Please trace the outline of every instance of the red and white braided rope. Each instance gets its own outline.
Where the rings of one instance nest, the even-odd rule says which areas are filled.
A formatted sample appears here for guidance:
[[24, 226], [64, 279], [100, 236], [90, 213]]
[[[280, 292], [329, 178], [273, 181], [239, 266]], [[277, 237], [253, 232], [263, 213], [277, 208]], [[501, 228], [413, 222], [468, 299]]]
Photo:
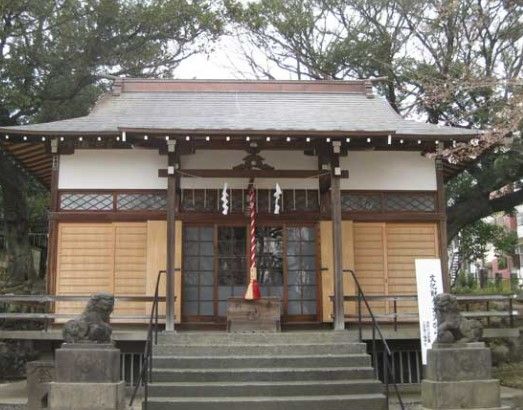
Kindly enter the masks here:
[[256, 222], [255, 218], [256, 214], [255, 191], [254, 187], [252, 185], [249, 194], [249, 200], [250, 222], [250, 246], [251, 244], [250, 251], [250, 263], [251, 273], [256, 267], [256, 235], [255, 237]]

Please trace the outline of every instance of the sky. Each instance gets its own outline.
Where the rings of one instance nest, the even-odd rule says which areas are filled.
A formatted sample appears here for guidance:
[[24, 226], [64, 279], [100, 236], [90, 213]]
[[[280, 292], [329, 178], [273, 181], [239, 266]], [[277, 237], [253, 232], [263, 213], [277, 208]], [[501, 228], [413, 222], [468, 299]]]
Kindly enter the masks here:
[[[242, 56], [240, 41], [236, 36], [230, 35], [225, 35], [218, 40], [214, 47], [214, 51], [208, 54], [196, 54], [181, 62], [174, 72], [176, 78], [181, 79], [251, 79], [255, 78], [250, 68]], [[271, 74], [278, 79], [292, 79], [291, 74], [278, 68], [271, 64]], [[264, 57], [262, 53], [258, 52], [257, 61], [263, 61]]]

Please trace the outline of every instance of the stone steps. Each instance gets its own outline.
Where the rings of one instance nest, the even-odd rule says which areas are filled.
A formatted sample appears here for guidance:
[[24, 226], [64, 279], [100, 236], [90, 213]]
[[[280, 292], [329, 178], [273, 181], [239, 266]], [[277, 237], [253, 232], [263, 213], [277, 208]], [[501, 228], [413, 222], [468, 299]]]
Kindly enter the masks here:
[[195, 369], [153, 369], [153, 380], [158, 382], [169, 381], [198, 381], [202, 382], [225, 381], [269, 381], [324, 380], [363, 379], [373, 377], [373, 369], [370, 367], [344, 367], [322, 368], [313, 367], [315, 368], [260, 368], [246, 369], [242, 368], [220, 369], [209, 368]]
[[267, 355], [247, 356], [179, 356], [169, 355], [155, 356], [153, 359], [153, 365], [155, 369], [168, 368], [186, 368], [193, 369], [209, 367], [214, 368], [251, 368], [256, 367], [261, 368], [270, 367], [340, 367], [355, 366], [362, 367], [370, 365], [370, 357], [366, 354], [356, 354], [341, 354], [323, 355], [319, 354], [311, 355], [293, 355], [271, 356]]
[[159, 344], [154, 347], [155, 354], [161, 356], [169, 355], [180, 356], [208, 356], [211, 350], [213, 356], [228, 356], [243, 355], [252, 356], [263, 354], [272, 356], [293, 354], [300, 355], [312, 355], [323, 354], [327, 355], [336, 354], [345, 354], [366, 353], [366, 348], [365, 344], [339, 343], [299, 343], [293, 344], [287, 343], [275, 344], [265, 344], [253, 343], [233, 345], [213, 345], [207, 344], [195, 343], [193, 344]]
[[160, 382], [151, 384], [149, 392], [152, 396], [163, 397], [189, 397], [193, 396], [212, 397], [224, 397], [291, 396], [306, 396], [364, 394], [378, 394], [383, 392], [383, 385], [375, 379], [348, 379], [346, 380], [310, 380], [288, 381], [276, 381], [208, 382], [204, 383], [198, 382]]
[[331, 395], [309, 396], [265, 397], [211, 397], [183, 398], [157, 397], [150, 399], [148, 407], [151, 410], [181, 409], [186, 410], [298, 410], [311, 409], [318, 410], [381, 410], [385, 408], [383, 395], [379, 394], [364, 394], [362, 395]]
[[274, 410], [292, 409], [309, 410], [382, 410], [386, 407], [382, 384], [375, 379], [365, 344], [355, 341], [345, 332], [299, 332], [236, 334], [212, 332], [188, 332], [173, 334], [164, 334], [159, 337], [159, 344], [154, 346], [152, 382], [149, 387], [148, 409], [211, 410]]
[[358, 343], [357, 339], [352, 335], [344, 331], [335, 332], [331, 331], [319, 331], [315, 332], [309, 331], [297, 331], [295, 332], [265, 333], [235, 333], [213, 332], [192, 332], [164, 333], [158, 335], [158, 343], [171, 345], [192, 343], [216, 345], [219, 344], [233, 345], [250, 343], [259, 344], [305, 343]]

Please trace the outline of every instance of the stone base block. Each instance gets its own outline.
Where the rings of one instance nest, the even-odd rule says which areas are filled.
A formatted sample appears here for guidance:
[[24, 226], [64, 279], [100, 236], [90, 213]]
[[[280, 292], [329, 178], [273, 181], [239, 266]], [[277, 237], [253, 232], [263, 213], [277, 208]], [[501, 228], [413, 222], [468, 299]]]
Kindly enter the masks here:
[[491, 379], [491, 354], [490, 349], [485, 347], [483, 343], [468, 343], [464, 344], [439, 345], [434, 344], [432, 349], [429, 349], [427, 353], [427, 366], [425, 378], [434, 381], [485, 380]]
[[116, 348], [111, 344], [96, 344], [86, 343], [70, 344], [64, 343], [61, 348], [56, 350], [55, 354], [56, 374], [56, 381], [66, 383], [78, 383], [82, 382], [93, 383], [116, 383], [120, 381], [120, 350]]
[[[473, 410], [512, 410], [514, 409], [509, 406], [500, 406], [502, 407], [486, 408], [476, 408]], [[421, 410], [434, 410], [429, 408], [423, 407], [421, 407]], [[453, 410], [466, 410], [468, 409], [464, 409], [460, 408], [461, 409], [450, 409]]]
[[273, 297], [265, 297], [258, 300], [252, 301], [247, 301], [242, 298], [229, 298], [228, 302], [227, 321], [227, 332], [277, 332], [281, 331], [281, 302], [279, 298]]
[[56, 382], [50, 383], [49, 406], [50, 410], [125, 410], [125, 390], [124, 381], [116, 383], [64, 383]]
[[500, 386], [497, 380], [492, 379], [490, 380], [456, 381], [450, 382], [438, 382], [430, 380], [423, 380], [421, 385], [422, 393], [423, 407], [430, 409], [471, 409], [500, 408]]
[[49, 383], [55, 380], [55, 366], [53, 361], [33, 361], [26, 364], [27, 386], [27, 395], [28, 399], [27, 406], [27, 410], [34, 410], [47, 408], [48, 402]]

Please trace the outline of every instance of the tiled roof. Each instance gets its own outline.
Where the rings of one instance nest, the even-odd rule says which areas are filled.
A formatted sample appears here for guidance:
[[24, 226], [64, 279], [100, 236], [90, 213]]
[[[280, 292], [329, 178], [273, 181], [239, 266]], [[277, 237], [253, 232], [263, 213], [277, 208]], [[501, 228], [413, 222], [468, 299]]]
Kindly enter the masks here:
[[[353, 83], [345, 91], [336, 83], [337, 88], [319, 87], [323, 82], [310, 82], [307, 89], [297, 86], [305, 82], [281, 82], [290, 86], [284, 91], [271, 90], [261, 87], [239, 87], [235, 92], [234, 81], [228, 82], [229, 87], [215, 87], [205, 88], [205, 84], [223, 84], [218, 82], [182, 82], [194, 87], [178, 87], [176, 82], [168, 83], [176, 86], [163, 88], [160, 81], [150, 82], [156, 86], [150, 87], [147, 80], [135, 81], [128, 88], [125, 80], [119, 92], [107, 93], [88, 116], [53, 122], [10, 127], [0, 127], [1, 133], [22, 133], [47, 135], [116, 134], [125, 129], [161, 130], [180, 131], [230, 132], [239, 131], [314, 133], [343, 132], [374, 132], [393, 133], [404, 136], [470, 136], [478, 134], [477, 130], [441, 126], [404, 119], [395, 112], [384, 98], [365, 94], [365, 88]], [[237, 82], [241, 85], [258, 84], [254, 82]], [[317, 90], [313, 89], [318, 84]]]

